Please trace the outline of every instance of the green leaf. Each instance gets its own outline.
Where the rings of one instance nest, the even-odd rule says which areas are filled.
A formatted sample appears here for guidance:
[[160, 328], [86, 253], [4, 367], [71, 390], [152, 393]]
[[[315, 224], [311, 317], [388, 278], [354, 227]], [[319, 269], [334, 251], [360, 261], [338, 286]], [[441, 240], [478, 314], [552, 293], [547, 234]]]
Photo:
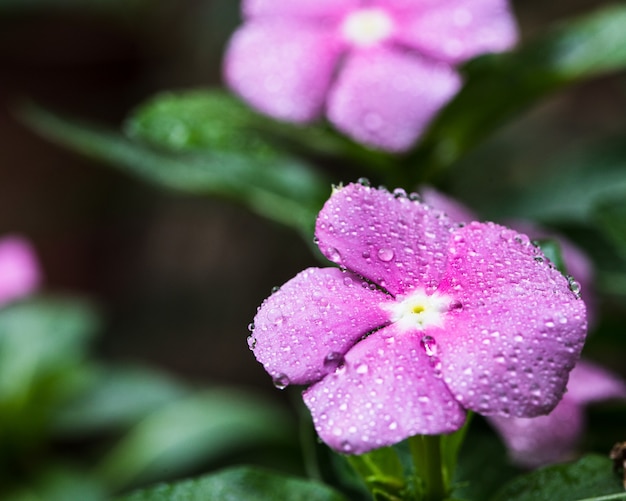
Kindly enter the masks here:
[[568, 274], [565, 263], [563, 259], [561, 246], [558, 240], [550, 238], [545, 238], [532, 242], [540, 248], [543, 253], [563, 275], [567, 276]]
[[156, 411], [141, 422], [106, 456], [98, 468], [98, 475], [106, 484], [118, 488], [132, 483], [152, 481], [163, 476], [163, 472], [173, 475], [186, 471], [192, 467], [219, 459], [238, 450], [270, 443], [275, 445], [295, 442], [295, 432], [283, 410], [272, 405], [267, 401], [233, 389], [224, 388], [211, 390], [192, 397], [176, 401]]
[[6, 496], [2, 497], [3, 501], [105, 501], [106, 497], [104, 491], [101, 486], [82, 472], [62, 467], [56, 466], [42, 474], [28, 487], [19, 489]]
[[395, 449], [391, 447], [383, 447], [361, 455], [355, 455], [345, 456], [347, 460], [368, 488], [374, 495], [377, 499], [394, 500], [400, 500], [407, 487], [404, 480], [404, 469], [401, 461]]
[[90, 372], [82, 372], [83, 382], [81, 391], [59, 408], [53, 417], [53, 423], [56, 431], [65, 435], [81, 435], [133, 425], [151, 413], [165, 405], [189, 395], [190, 391], [181, 384], [167, 376], [158, 372], [138, 367], [98, 367]]
[[595, 206], [594, 215], [599, 227], [604, 233], [608, 240], [614, 244], [616, 249], [622, 256], [626, 257], [626, 192], [625, 196], [618, 199], [603, 200]]
[[547, 501], [562, 500], [575, 501], [626, 500], [626, 496], [621, 479], [613, 472], [613, 463], [607, 456], [593, 455], [587, 455], [576, 462], [546, 467], [515, 479], [505, 486], [490, 501]]
[[42, 381], [48, 385], [52, 376], [81, 361], [84, 357], [87, 345], [98, 326], [97, 318], [94, 311], [87, 303], [73, 299], [42, 297], [10, 305], [0, 310], [0, 404], [9, 400], [25, 398], [31, 389]]
[[215, 149], [192, 152], [172, 152], [130, 139], [118, 133], [65, 119], [33, 106], [25, 106], [20, 110], [23, 120], [46, 137], [98, 160], [104, 161], [143, 179], [167, 188], [195, 194], [224, 196], [238, 201], [264, 216], [295, 228], [310, 237], [317, 213], [330, 193], [330, 183], [312, 168], [301, 161], [289, 156], [248, 156], [246, 151], [228, 149]]
[[188, 480], [168, 485], [163, 485], [139, 491], [117, 499], [116, 501], [265, 501], [287, 500], [292, 501], [347, 501], [340, 494], [321, 484], [314, 482], [286, 476], [248, 467], [239, 467], [225, 470], [193, 480]]
[[435, 121], [410, 159], [415, 164], [434, 170], [449, 166], [500, 126], [550, 94], [568, 85], [626, 67], [626, 6], [623, 3], [600, 9], [588, 15], [558, 25], [543, 35], [526, 43], [513, 52], [479, 57], [464, 66], [465, 85], [456, 97], [442, 112]]

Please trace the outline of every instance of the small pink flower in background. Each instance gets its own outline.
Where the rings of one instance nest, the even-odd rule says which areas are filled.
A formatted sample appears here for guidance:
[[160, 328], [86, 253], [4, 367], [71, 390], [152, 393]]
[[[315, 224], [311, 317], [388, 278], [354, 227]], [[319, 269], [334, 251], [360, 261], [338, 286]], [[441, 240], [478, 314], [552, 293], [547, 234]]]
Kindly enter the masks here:
[[502, 418], [495, 416], [487, 418], [501, 436], [506, 445], [512, 461], [521, 466], [532, 468], [573, 459], [584, 428], [584, 406], [591, 403], [612, 399], [626, 399], [626, 384], [614, 375], [595, 365], [581, 360], [571, 372], [567, 392], [554, 410], [548, 415], [530, 419], [524, 418]]
[[563, 396], [569, 372], [578, 359], [586, 334], [585, 304], [569, 289], [568, 281], [545, 261], [526, 236], [494, 223], [471, 223], [461, 228], [441, 212], [406, 196], [402, 189], [391, 193], [355, 183], [334, 191], [317, 218], [316, 235], [322, 254], [342, 268], [311, 268], [303, 271], [263, 302], [255, 318], [250, 347], [278, 386], [309, 385], [303, 395], [320, 437], [335, 450], [356, 454], [399, 442], [412, 435], [450, 433], [464, 423], [466, 408], [487, 415], [529, 417], [549, 413]]
[[39, 286], [41, 279], [39, 265], [34, 250], [29, 242], [24, 238], [17, 236], [7, 236], [0, 239], [0, 306], [12, 301], [26, 296], [34, 292]]
[[311, 121], [325, 114], [335, 127], [355, 140], [376, 148], [396, 152], [407, 151], [422, 133], [433, 117], [460, 89], [461, 79], [454, 66], [479, 54], [509, 49], [517, 39], [516, 27], [507, 0], [243, 0], [242, 7], [245, 22], [232, 38], [225, 57], [225, 78], [230, 87], [261, 112], [288, 121], [299, 123]]

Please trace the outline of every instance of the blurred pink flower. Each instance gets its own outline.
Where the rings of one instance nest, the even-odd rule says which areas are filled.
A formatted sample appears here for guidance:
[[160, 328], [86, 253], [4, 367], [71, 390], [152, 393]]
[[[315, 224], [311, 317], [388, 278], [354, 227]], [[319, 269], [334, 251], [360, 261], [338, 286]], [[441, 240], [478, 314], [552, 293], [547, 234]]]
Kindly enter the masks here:
[[375, 148], [396, 152], [407, 151], [422, 133], [433, 117], [460, 89], [461, 79], [454, 66], [479, 54], [507, 50], [517, 41], [517, 28], [506, 0], [243, 0], [242, 7], [245, 22], [232, 37], [225, 56], [225, 78], [230, 87], [261, 112], [290, 122], [308, 122], [325, 113], [335, 127], [352, 138]]
[[280, 388], [289, 384], [310, 385], [303, 395], [321, 439], [341, 452], [358, 454], [400, 441], [412, 435], [448, 433], [461, 427], [467, 408], [485, 415], [529, 417], [548, 413], [557, 405], [565, 390], [568, 374], [577, 360], [586, 335], [585, 305], [569, 288], [567, 280], [544, 260], [526, 236], [492, 223], [471, 223], [462, 227], [452, 222], [445, 214], [409, 197], [401, 189], [391, 193], [354, 183], [335, 190], [317, 217], [316, 234], [321, 253], [342, 268], [308, 268], [263, 302], [255, 318], [249, 346]]
[[0, 239], [0, 306], [33, 293], [39, 286], [41, 279], [39, 265], [34, 250], [29, 242], [24, 238], [17, 236], [7, 236]]
[[493, 416], [487, 418], [501, 436], [506, 445], [512, 461], [521, 466], [532, 468], [573, 459], [576, 452], [576, 448], [583, 433], [585, 420], [584, 406], [591, 403], [612, 399], [626, 399], [626, 384], [616, 376], [601, 368], [586, 361], [579, 361], [571, 372], [566, 393], [555, 409], [550, 414], [530, 419], [526, 418], [504, 418]]

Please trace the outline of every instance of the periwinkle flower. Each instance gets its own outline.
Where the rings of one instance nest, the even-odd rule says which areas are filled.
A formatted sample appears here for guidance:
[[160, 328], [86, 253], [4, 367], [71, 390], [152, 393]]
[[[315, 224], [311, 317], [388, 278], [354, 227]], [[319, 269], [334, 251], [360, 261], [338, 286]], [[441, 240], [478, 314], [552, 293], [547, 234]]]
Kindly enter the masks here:
[[41, 274], [38, 261], [32, 246], [27, 240], [20, 236], [13, 235], [0, 238], [0, 306], [10, 302], [24, 297], [34, 292], [39, 286], [41, 279]]
[[550, 413], [562, 397], [570, 371], [578, 359], [586, 334], [585, 304], [569, 289], [568, 282], [546, 259], [525, 235], [493, 223], [454, 224], [445, 214], [397, 190], [393, 193], [357, 183], [336, 189], [319, 214], [316, 225], [316, 235], [320, 251], [340, 268], [310, 268], [297, 275], [262, 303], [255, 318], [249, 347], [278, 385], [309, 385], [303, 395], [319, 435], [332, 448], [347, 453], [359, 454], [419, 434], [440, 434], [455, 431], [463, 424], [467, 408], [485, 415], [528, 417]]
[[565, 395], [556, 407], [550, 414], [530, 419], [526, 418], [503, 418], [494, 415], [488, 419], [501, 436], [507, 447], [510, 458], [515, 463], [523, 467], [532, 468], [572, 459], [575, 455], [577, 446], [583, 433], [585, 421], [584, 407], [589, 404], [611, 399], [626, 399], [626, 384], [616, 376], [602, 368], [585, 360], [580, 360], [571, 372]]
[[325, 114], [336, 128], [358, 141], [379, 149], [400, 152], [410, 148], [434, 116], [459, 90], [462, 81], [454, 66], [481, 53], [502, 51], [511, 47], [517, 39], [516, 26], [506, 0], [242, 0], [244, 23], [232, 37], [225, 56], [225, 78], [230, 87], [260, 111], [277, 118], [297, 123], [308, 122]]

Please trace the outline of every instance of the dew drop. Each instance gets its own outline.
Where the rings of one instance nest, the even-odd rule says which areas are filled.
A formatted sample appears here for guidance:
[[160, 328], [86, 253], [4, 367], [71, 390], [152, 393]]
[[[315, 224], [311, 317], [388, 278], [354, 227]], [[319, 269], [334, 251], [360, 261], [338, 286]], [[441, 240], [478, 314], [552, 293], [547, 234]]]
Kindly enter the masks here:
[[253, 350], [255, 349], [257, 343], [257, 339], [253, 336], [252, 335], [247, 337], [247, 342], [250, 349]]
[[388, 430], [393, 430], [397, 429], [398, 425], [397, 422], [393, 421], [395, 422], [390, 423], [388, 427], [390, 429]]
[[344, 277], [343, 281], [344, 285], [348, 286], [352, 286], [353, 282], [352, 278], [350, 277]]
[[255, 324], [252, 322], [250, 323], [249, 323], [247, 327], [250, 332], [253, 332], [255, 328]]
[[280, 309], [276, 308], [273, 308], [268, 311], [267, 316], [268, 320], [273, 323], [276, 324], [281, 324], [284, 319], [283, 315]]
[[370, 254], [368, 250], [362, 252], [362, 256], [364, 259], [368, 259], [370, 258]]
[[280, 290], [280, 286], [274, 286], [273, 288], [272, 286], [271, 293], [273, 294], [279, 291]]
[[341, 262], [342, 257], [339, 251], [335, 248], [332, 247], [328, 249], [328, 257], [332, 262], [339, 263]]
[[571, 276], [567, 276], [568, 283], [569, 289], [573, 292], [577, 299], [581, 299], [581, 287], [579, 283]]
[[437, 345], [435, 339], [431, 336], [427, 335], [423, 336], [420, 342], [421, 346], [429, 357], [436, 356], [437, 354]]
[[368, 364], [361, 364], [356, 368], [356, 372], [359, 374], [365, 374], [367, 373], [369, 369], [367, 365]]
[[377, 254], [379, 259], [384, 262], [388, 262], [392, 260], [394, 257], [394, 251], [390, 248], [386, 248], [384, 247], [379, 249]]
[[276, 388], [281, 390], [286, 388], [290, 383], [290, 381], [287, 375], [281, 373], [277, 375], [277, 376], [273, 378], [273, 383]]
[[369, 179], [365, 177], [362, 177], [357, 180], [357, 183], [368, 188], [371, 184]]
[[323, 362], [325, 367], [331, 370], [333, 370], [343, 364], [344, 358], [342, 354], [334, 351], [327, 354]]
[[406, 192], [403, 188], [397, 188], [393, 190], [393, 195], [395, 198], [402, 199], [407, 198], [408, 196]]

